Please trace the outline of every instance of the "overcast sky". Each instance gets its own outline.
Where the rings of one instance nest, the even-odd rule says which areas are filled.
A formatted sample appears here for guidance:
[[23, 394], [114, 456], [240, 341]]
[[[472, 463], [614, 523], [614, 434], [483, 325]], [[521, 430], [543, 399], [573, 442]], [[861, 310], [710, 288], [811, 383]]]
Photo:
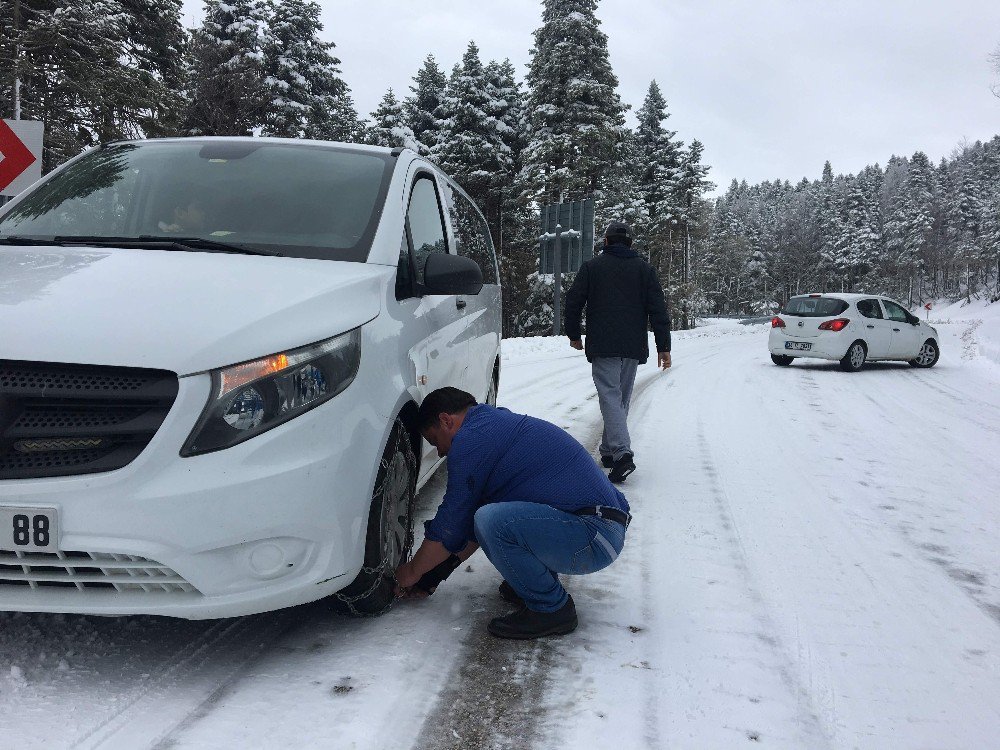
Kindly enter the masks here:
[[[657, 80], [668, 102], [669, 125], [685, 143], [696, 137], [705, 144], [705, 161], [712, 166], [710, 177], [724, 189], [732, 178], [748, 180], [818, 178], [825, 160], [831, 160], [835, 173], [855, 172], [866, 165], [923, 150], [936, 162], [963, 140], [984, 140], [1000, 133], [1000, 100], [989, 89], [996, 80], [988, 57], [1000, 44], [1000, 2], [994, 0], [601, 0], [598, 11], [624, 101], [637, 110], [652, 78]], [[462, 0], [321, 0], [326, 38], [336, 43], [344, 75], [362, 115], [369, 115], [390, 85], [402, 97], [429, 52], [447, 72], [459, 60], [470, 40], [477, 42], [484, 60], [509, 57], [523, 76], [541, 13], [541, 0], [505, 0], [493, 3]], [[186, 24], [195, 25], [201, 17], [201, 0], [185, 0]]]

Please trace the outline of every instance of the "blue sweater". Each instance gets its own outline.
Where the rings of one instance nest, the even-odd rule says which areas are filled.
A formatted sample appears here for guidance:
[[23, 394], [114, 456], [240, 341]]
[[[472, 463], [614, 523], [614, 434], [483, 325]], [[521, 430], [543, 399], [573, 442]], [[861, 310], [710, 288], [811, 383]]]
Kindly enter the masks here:
[[434, 519], [425, 523], [425, 538], [442, 543], [450, 552], [457, 553], [470, 541], [475, 541], [473, 519], [477, 508], [490, 503], [516, 501], [539, 503], [569, 512], [590, 506], [612, 507], [628, 512], [629, 504], [581, 444], [559, 427], [540, 419], [481, 404], [471, 408], [453, 439], [448, 456], [448, 482], [445, 495]]

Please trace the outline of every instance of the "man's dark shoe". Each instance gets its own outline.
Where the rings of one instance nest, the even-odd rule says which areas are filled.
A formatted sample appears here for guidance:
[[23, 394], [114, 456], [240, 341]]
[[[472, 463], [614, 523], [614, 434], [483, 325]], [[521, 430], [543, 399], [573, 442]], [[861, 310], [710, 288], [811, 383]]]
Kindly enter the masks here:
[[496, 637], [519, 640], [527, 640], [547, 636], [568, 634], [576, 629], [578, 621], [574, 603], [571, 595], [562, 608], [552, 613], [537, 612], [524, 608], [503, 617], [494, 618], [488, 625], [489, 632]]
[[607, 469], [612, 468], [614, 464], [614, 460], [612, 456], [602, 455], [601, 460], [602, 466]]
[[505, 580], [499, 585], [499, 592], [502, 599], [507, 602], [520, 608], [525, 606], [523, 599], [519, 596], [510, 584]]
[[614, 462], [613, 468], [609, 474], [609, 478], [612, 483], [622, 483], [636, 468], [634, 461], [634, 457], [632, 453], [625, 453], [621, 458]]

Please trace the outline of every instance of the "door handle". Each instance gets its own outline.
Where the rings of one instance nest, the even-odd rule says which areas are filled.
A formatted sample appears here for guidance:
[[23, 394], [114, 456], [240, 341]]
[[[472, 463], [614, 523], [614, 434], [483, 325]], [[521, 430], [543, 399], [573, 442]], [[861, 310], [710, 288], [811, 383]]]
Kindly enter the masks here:
[[463, 309], [467, 306], [467, 302], [464, 300], [460, 299], [456, 301], [456, 306], [459, 310]]
[[900, 329], [898, 328], [893, 328], [893, 331], [896, 332], [900, 332]]
[[874, 329], [875, 327], [874, 325], [870, 324], [869, 323], [866, 327], [869, 329]]

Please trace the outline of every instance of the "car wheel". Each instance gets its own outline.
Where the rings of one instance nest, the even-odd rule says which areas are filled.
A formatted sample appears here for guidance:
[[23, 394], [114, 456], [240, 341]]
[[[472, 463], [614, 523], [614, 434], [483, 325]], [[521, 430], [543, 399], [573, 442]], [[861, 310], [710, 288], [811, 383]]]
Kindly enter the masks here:
[[771, 358], [773, 363], [780, 366], [787, 366], [791, 364], [794, 358], [790, 356], [785, 355], [781, 355], [771, 354]]
[[916, 358], [912, 360], [909, 360], [909, 364], [914, 367], [921, 368], [930, 368], [938, 361], [940, 354], [939, 348], [936, 342], [932, 339], [928, 339], [922, 346]]
[[840, 365], [843, 370], [850, 372], [857, 372], [862, 368], [866, 360], [867, 352], [864, 342], [856, 341], [849, 348], [843, 359], [840, 360]]
[[411, 441], [403, 423], [397, 419], [380, 462], [369, 512], [363, 567], [354, 581], [335, 595], [334, 606], [341, 613], [356, 616], [377, 616], [388, 610], [395, 600], [395, 569], [408, 558], [413, 546], [413, 517], [417, 464]]

